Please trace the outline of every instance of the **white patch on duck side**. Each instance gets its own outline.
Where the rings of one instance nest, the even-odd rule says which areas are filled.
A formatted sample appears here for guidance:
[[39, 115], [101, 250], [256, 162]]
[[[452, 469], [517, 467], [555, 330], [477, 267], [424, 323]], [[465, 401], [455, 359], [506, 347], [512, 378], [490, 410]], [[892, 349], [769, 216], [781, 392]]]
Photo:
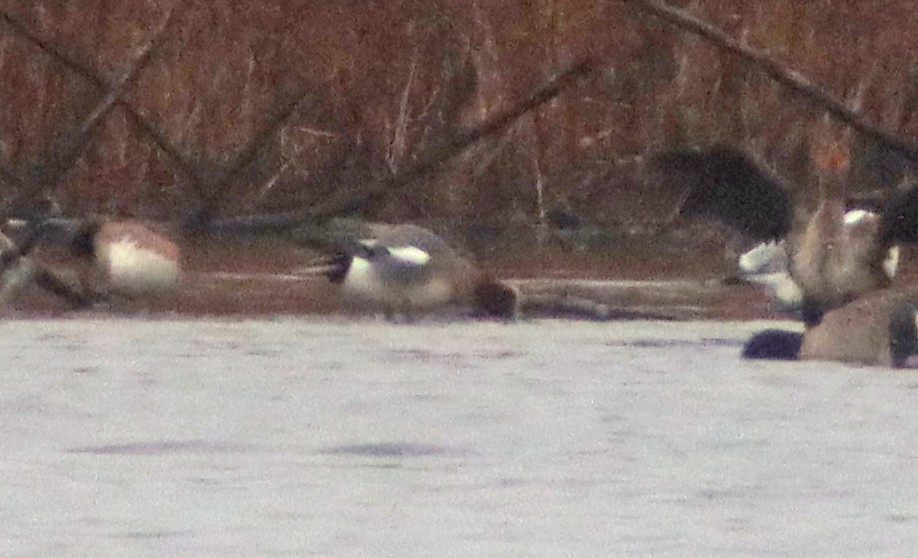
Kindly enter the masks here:
[[[861, 209], [855, 209], [847, 212], [844, 217], [844, 223], [846, 227], [853, 227], [862, 223], [870, 219], [879, 219], [879, 216], [873, 212]], [[892, 280], [896, 275], [900, 256], [900, 250], [898, 246], [891, 246], [882, 264], [885, 275]]]
[[802, 307], [802, 293], [798, 284], [793, 280], [788, 271], [788, 260], [785, 240], [762, 243], [740, 256], [738, 264], [738, 272], [739, 276], [749, 281], [764, 285], [770, 290], [779, 312], [796, 312]]
[[781, 272], [786, 272], [788, 268], [786, 246], [783, 240], [779, 242], [773, 240], [768, 242], [762, 243], [741, 255], [738, 264], [738, 271], [741, 276]]
[[801, 310], [803, 296], [799, 285], [793, 280], [787, 271], [783, 272], [760, 273], [744, 276], [747, 280], [755, 283], [764, 285], [769, 288], [771, 295], [776, 303], [776, 310], [780, 312], [795, 312]]
[[430, 308], [449, 303], [455, 294], [452, 282], [445, 278], [433, 278], [423, 281], [405, 283], [397, 281], [383, 281], [371, 261], [361, 257], [354, 257], [342, 286], [346, 296], [354, 302], [398, 312]]
[[898, 245], [890, 247], [886, 257], [883, 262], [882, 265], [884, 272], [889, 279], [893, 279], [896, 275], [899, 263], [900, 255], [900, 249]]
[[139, 294], [161, 292], [174, 287], [178, 282], [180, 271], [179, 262], [160, 253], [140, 246], [137, 241], [129, 236], [124, 236], [104, 246], [100, 252], [98, 261], [100, 268], [107, 276], [113, 290], [131, 294]]
[[346, 273], [342, 286], [345, 292], [350, 295], [362, 299], [372, 301], [380, 296], [375, 292], [379, 290], [379, 280], [374, 272], [372, 264], [366, 258], [354, 256]]

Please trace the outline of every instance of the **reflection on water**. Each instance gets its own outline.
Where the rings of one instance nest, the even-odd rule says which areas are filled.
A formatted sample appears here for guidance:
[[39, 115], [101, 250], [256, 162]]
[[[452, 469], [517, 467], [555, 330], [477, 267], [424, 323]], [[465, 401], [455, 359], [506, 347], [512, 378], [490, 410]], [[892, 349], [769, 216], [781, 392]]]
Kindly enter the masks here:
[[126, 455], [149, 456], [169, 454], [196, 453], [234, 453], [250, 451], [253, 446], [213, 442], [202, 440], [195, 440], [191, 441], [172, 441], [142, 442], [96, 446], [78, 447], [67, 450], [71, 453], [81, 453], [101, 455]]

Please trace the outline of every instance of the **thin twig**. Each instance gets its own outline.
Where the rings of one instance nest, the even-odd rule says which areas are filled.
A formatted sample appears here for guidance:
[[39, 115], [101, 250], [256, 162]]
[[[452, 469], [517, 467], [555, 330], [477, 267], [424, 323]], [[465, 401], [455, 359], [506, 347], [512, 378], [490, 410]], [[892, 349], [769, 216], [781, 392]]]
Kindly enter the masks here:
[[[253, 198], [250, 207], [259, 205], [264, 199], [273, 189], [281, 175], [283, 175], [292, 164], [291, 159], [285, 159], [281, 165], [278, 168], [258, 190], [256, 195]], [[308, 171], [303, 176], [304, 178], [308, 177]]]
[[484, 138], [499, 132], [528, 112], [537, 108], [554, 98], [582, 77], [592, 72], [595, 64], [593, 59], [585, 59], [573, 65], [540, 86], [528, 98], [513, 106], [499, 112], [477, 127], [461, 130], [453, 134], [436, 149], [419, 157], [416, 163], [400, 173], [388, 176], [367, 188], [357, 199], [340, 200], [315, 207], [311, 213], [316, 219], [337, 215], [349, 208], [368, 206], [412, 182], [436, 170], [443, 164], [457, 156], [471, 145]]
[[393, 131], [393, 135], [386, 158], [391, 173], [397, 173], [398, 169], [398, 164], [403, 156], [407, 148], [407, 140], [409, 103], [411, 90], [414, 82], [418, 56], [419, 48], [416, 46], [411, 58], [408, 75], [400, 98], [398, 113]]
[[261, 152], [265, 145], [289, 120], [294, 115], [298, 113], [304, 104], [314, 97], [310, 90], [301, 94], [278, 110], [259, 133], [245, 146], [235, 161], [204, 197], [204, 202], [189, 221], [188, 225], [190, 232], [206, 228], [207, 224], [218, 212], [223, 201], [231, 190], [230, 182], [235, 175], [253, 162]]
[[744, 59], [756, 66], [773, 79], [861, 133], [879, 142], [894, 151], [912, 160], [918, 161], [918, 147], [896, 134], [874, 124], [857, 112], [852, 110], [814, 84], [796, 71], [786, 69], [763, 53], [756, 51], [741, 44], [710, 24], [689, 14], [683, 10], [671, 7], [655, 0], [625, 0], [638, 8], [652, 14], [677, 27], [698, 35], [719, 47]]

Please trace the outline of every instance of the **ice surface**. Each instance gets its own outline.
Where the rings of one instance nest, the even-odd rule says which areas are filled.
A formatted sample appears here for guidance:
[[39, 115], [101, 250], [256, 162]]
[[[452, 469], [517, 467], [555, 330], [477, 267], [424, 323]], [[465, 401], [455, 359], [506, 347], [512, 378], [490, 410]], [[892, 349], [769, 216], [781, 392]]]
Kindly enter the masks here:
[[395, 325], [372, 320], [284, 320], [274, 321], [6, 321], [0, 327], [4, 365], [0, 374], [0, 555], [26, 557], [497, 556], [912, 556], [918, 523], [918, 489], [912, 477], [918, 453], [918, 377], [916, 373], [821, 363], [776, 363], [739, 360], [740, 343], [751, 333], [775, 323], [536, 322]]

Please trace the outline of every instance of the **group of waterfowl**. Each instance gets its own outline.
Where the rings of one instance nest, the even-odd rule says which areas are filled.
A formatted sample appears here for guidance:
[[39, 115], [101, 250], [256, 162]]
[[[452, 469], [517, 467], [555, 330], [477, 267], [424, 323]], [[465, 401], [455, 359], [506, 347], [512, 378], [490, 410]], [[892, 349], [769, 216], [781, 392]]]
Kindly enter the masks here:
[[900, 244], [918, 241], [918, 189], [911, 187], [893, 190], [877, 212], [848, 208], [845, 184], [849, 162], [843, 150], [831, 145], [817, 156], [819, 202], [809, 215], [791, 201], [790, 190], [740, 152], [725, 148], [667, 153], [656, 158], [652, 166], [692, 185], [682, 210], [716, 218], [762, 243], [739, 258], [739, 275], [771, 286], [780, 310], [798, 314], [804, 322], [805, 332], [766, 330], [754, 336], [745, 346], [744, 355], [750, 358], [839, 360], [858, 363], [900, 366], [918, 349], [915, 309], [911, 292], [889, 288], [898, 268]]
[[[415, 225], [366, 224], [356, 236], [346, 236], [329, 243], [330, 256], [298, 271], [299, 275], [324, 275], [332, 283], [340, 286], [343, 304], [395, 318], [451, 308], [466, 310], [478, 316], [514, 319], [519, 311], [519, 294], [515, 288], [493, 278], [431, 231]], [[8, 300], [17, 289], [32, 282], [80, 308], [99, 302], [142, 299], [167, 295], [179, 285], [181, 274], [181, 251], [167, 232], [156, 231], [141, 222], [96, 219], [78, 220], [50, 217], [19, 223], [18, 243], [1, 234], [4, 245], [0, 262], [3, 301]], [[53, 269], [31, 257], [34, 250], [50, 246], [63, 250], [69, 274]]]
[[[750, 339], [743, 354], [750, 358], [814, 358], [900, 366], [918, 349], [915, 313], [908, 294], [888, 289], [898, 269], [899, 243], [918, 241], [918, 195], [915, 188], [894, 191], [879, 212], [847, 208], [844, 183], [848, 159], [831, 151], [819, 161], [819, 198], [816, 210], [802, 218], [788, 188], [742, 153], [730, 148], [669, 152], [653, 158], [650, 167], [688, 186], [681, 211], [717, 218], [762, 244], [739, 257], [739, 275], [772, 288], [779, 310], [801, 316], [806, 332], [767, 330]], [[323, 275], [340, 287], [345, 304], [395, 317], [435, 311], [448, 307], [470, 308], [475, 314], [514, 319], [520, 311], [520, 291], [483, 271], [433, 232], [415, 225], [366, 224], [361, 234], [335, 243], [333, 252], [298, 272], [304, 275]], [[164, 295], [177, 287], [181, 274], [180, 249], [170, 237], [138, 222], [94, 219], [79, 221], [50, 217], [22, 223], [15, 243], [0, 234], [4, 244], [0, 264], [3, 300], [29, 280], [80, 307], [104, 300]], [[78, 264], [76, 278], [67, 279], [31, 257], [35, 249], [48, 243], [61, 247]]]

